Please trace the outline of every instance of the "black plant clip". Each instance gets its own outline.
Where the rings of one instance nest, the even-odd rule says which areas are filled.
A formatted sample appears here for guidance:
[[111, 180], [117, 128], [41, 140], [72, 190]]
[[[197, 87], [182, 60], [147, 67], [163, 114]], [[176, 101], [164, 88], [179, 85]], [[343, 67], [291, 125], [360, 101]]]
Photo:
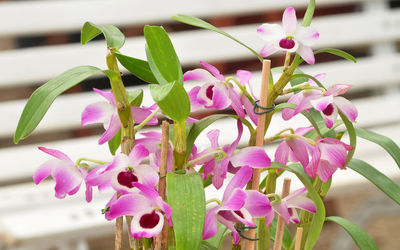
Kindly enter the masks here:
[[250, 241], [257, 241], [260, 239], [258, 238], [254, 238], [256, 239], [249, 238], [241, 233], [243, 232], [243, 231], [247, 229], [254, 229], [258, 228], [256, 226], [252, 227], [248, 226], [238, 227], [235, 226], [236, 231], [237, 231], [241, 238], [243, 238]]
[[[258, 104], [258, 102], [261, 100], [258, 100], [254, 102], [253, 112], [256, 114], [260, 115], [265, 114], [271, 112], [275, 110], [275, 105], [274, 103], [272, 107], [263, 107]], [[264, 111], [259, 112], [258, 113], [257, 108], [261, 109], [262, 110]]]

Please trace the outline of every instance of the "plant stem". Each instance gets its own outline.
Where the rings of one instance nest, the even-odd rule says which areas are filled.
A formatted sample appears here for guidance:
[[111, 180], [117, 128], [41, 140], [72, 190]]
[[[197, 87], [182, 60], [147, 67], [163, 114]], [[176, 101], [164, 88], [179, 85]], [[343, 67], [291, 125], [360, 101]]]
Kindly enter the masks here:
[[173, 167], [173, 171], [178, 170], [184, 170], [186, 166], [186, 129], [185, 122], [180, 122], [174, 121], [174, 148]]
[[88, 158], [81, 157], [83, 158], [79, 158], [76, 162], [75, 165], [80, 165], [82, 161], [86, 161], [94, 163], [101, 165], [103, 165], [107, 163], [107, 162], [97, 160]]
[[157, 115], [157, 114], [160, 110], [160, 109], [158, 106], [144, 121], [139, 124], [134, 127], [134, 129], [135, 133], [144, 127], [153, 117]]

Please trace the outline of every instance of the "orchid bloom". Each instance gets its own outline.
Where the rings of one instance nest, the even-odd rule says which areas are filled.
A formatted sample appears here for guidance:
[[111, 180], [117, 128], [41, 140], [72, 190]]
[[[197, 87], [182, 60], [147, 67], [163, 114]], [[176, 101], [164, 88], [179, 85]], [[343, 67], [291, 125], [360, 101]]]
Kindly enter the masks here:
[[[94, 88], [93, 90], [104, 97], [107, 101], [103, 101], [91, 104], [86, 107], [82, 113], [81, 122], [82, 126], [95, 123], [103, 123], [105, 131], [101, 137], [98, 141], [99, 144], [103, 144], [113, 138], [117, 134], [121, 127], [120, 121], [118, 116], [117, 109], [113, 93], [110, 91], [104, 91]], [[132, 114], [135, 122], [139, 123], [145, 120], [152, 113], [151, 108], [131, 106]], [[152, 117], [147, 124], [152, 125], [157, 125], [158, 121], [156, 117]]]
[[296, 13], [294, 7], [289, 7], [285, 9], [282, 20], [282, 27], [278, 24], [262, 24], [257, 30], [258, 34], [268, 43], [261, 49], [260, 55], [263, 57], [267, 57], [278, 51], [292, 52], [296, 52], [309, 64], [315, 64], [315, 59], [311, 47], [319, 37], [319, 33], [314, 28], [308, 27], [304, 27], [298, 24], [297, 23]]
[[345, 116], [351, 121], [354, 122], [358, 115], [357, 109], [355, 107], [350, 101], [345, 98], [337, 95], [344, 94], [352, 86], [345, 84], [336, 84], [327, 89], [327, 90], [322, 97], [310, 101], [312, 105], [316, 111], [320, 112], [327, 127], [331, 129], [338, 115], [338, 110], [342, 111]]
[[[258, 115], [254, 113], [254, 103], [251, 102], [248, 97], [243, 94], [240, 95], [240, 100], [242, 104], [245, 109], [247, 114], [255, 125], [259, 124], [258, 123]], [[254, 100], [257, 100], [256, 96], [254, 95], [253, 90], [249, 82], [252, 77], [252, 73], [250, 71], [242, 70], [238, 70], [236, 74], [239, 79], [239, 81], [241, 85], [246, 87], [247, 86], [250, 93], [249, 93]]]
[[[66, 195], [74, 195], [79, 189], [82, 182], [87, 174], [87, 171], [84, 169], [76, 167], [72, 160], [66, 155], [60, 151], [54, 149], [50, 149], [43, 147], [39, 147], [40, 150], [56, 158], [47, 161], [40, 166], [39, 167], [34, 174], [33, 177], [35, 184], [39, 184], [41, 181], [49, 176], [52, 176], [56, 182], [55, 189], [55, 196], [60, 199], [65, 198]], [[92, 189], [90, 185], [86, 184], [86, 199], [89, 203], [92, 199]]]
[[312, 200], [311, 200], [304, 195], [302, 195], [306, 192], [306, 188], [300, 188], [277, 202], [272, 202], [272, 209], [282, 217], [288, 225], [291, 222], [297, 224], [300, 222], [298, 214], [296, 208], [305, 210], [311, 213], [316, 213], [316, 207]]
[[140, 191], [138, 192], [134, 192], [123, 195], [118, 199], [114, 196], [108, 204], [109, 210], [105, 213], [106, 219], [111, 220], [121, 216], [130, 215], [128, 216], [133, 216], [130, 227], [130, 234], [135, 239], [144, 238], [142, 237], [150, 238], [159, 234], [162, 230], [164, 223], [164, 214], [165, 214], [170, 226], [172, 226], [171, 217], [172, 212], [170, 207], [153, 188], [137, 183], [132, 184]]
[[121, 153], [116, 155], [111, 163], [99, 166], [94, 169], [86, 176], [86, 182], [93, 186], [98, 186], [100, 190], [102, 190], [110, 185], [117, 191], [121, 193], [127, 193], [132, 192], [135, 183], [141, 183], [152, 188], [157, 184], [159, 179], [157, 172], [147, 165], [141, 164], [141, 161], [149, 155], [149, 151], [141, 144], [136, 144], [129, 155], [129, 156]]
[[251, 190], [242, 190], [250, 180], [252, 175], [252, 168], [245, 166], [240, 169], [231, 180], [227, 186], [223, 195], [222, 201], [223, 202], [207, 211], [203, 233], [203, 240], [205, 240], [212, 237], [218, 233], [218, 221], [232, 231], [234, 244], [237, 244], [240, 240], [240, 236], [234, 227], [234, 223], [240, 222], [248, 226], [255, 226], [252, 220], [254, 216], [256, 218], [266, 216], [268, 224], [272, 221], [274, 215], [268, 198], [263, 194], [257, 191]]
[[199, 153], [198, 157], [202, 158], [202, 155], [209, 154], [211, 150], [217, 151], [222, 149], [223, 153], [219, 153], [217, 157], [214, 154], [199, 161], [193, 160], [198, 164], [204, 164], [204, 176], [205, 180], [210, 174], [213, 174], [212, 183], [218, 190], [222, 185], [229, 167], [238, 168], [236, 167], [248, 166], [254, 168], [265, 168], [270, 166], [270, 159], [263, 148], [254, 146], [241, 149], [239, 152], [235, 153], [236, 148], [239, 142], [243, 132], [243, 126], [239, 119], [237, 122], [238, 132], [238, 138], [231, 144], [220, 147], [218, 142], [219, 130], [212, 130], [207, 135], [211, 143], [211, 148]]
[[188, 81], [192, 80], [199, 81], [203, 81], [206, 83], [204, 85], [195, 87], [188, 93], [191, 104], [191, 112], [195, 111], [203, 107], [208, 108], [212, 108], [216, 109], [221, 110], [231, 107], [237, 114], [240, 118], [245, 118], [245, 116], [240, 99], [239, 95], [234, 88], [225, 84], [225, 77], [221, 74], [217, 68], [209, 64], [204, 62], [200, 62], [200, 63], [204, 69], [197, 69], [189, 71], [184, 74], [184, 81]]
[[346, 151], [352, 150], [352, 146], [344, 143], [339, 140], [332, 138], [327, 137], [318, 139], [316, 145], [312, 151], [312, 158], [305, 171], [311, 178], [315, 178], [317, 174], [323, 182], [327, 182], [338, 168], [342, 168], [345, 166], [347, 157]]

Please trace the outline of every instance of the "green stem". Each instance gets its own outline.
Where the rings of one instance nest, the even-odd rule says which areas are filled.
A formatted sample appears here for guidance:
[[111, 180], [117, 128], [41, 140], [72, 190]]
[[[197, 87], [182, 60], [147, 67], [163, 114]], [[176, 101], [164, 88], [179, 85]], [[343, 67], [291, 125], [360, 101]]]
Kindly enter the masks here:
[[211, 204], [209, 203], [215, 202], [219, 205], [223, 204], [222, 203], [219, 199], [215, 198], [213, 198], [208, 200], [207, 199], [206, 204]]
[[156, 110], [153, 111], [143, 122], [139, 124], [134, 127], [135, 133], [137, 132], [145, 126], [153, 117], [157, 115], [157, 114], [160, 110], [159, 106], [158, 108], [157, 106]]
[[284, 68], [283, 66], [283, 71], [286, 71], [289, 65], [291, 57], [291, 53], [289, 52], [287, 52], [285, 57]]
[[295, 87], [284, 90], [282, 92], [280, 95], [285, 95], [290, 93], [299, 91], [304, 90], [310, 90], [314, 89], [319, 90], [323, 93], [325, 92], [325, 89], [322, 88], [317, 86], [309, 86], [307, 82], [305, 85], [296, 85]]
[[186, 129], [185, 122], [182, 122], [174, 121], [174, 149], [173, 166], [173, 170], [184, 170], [186, 166]]
[[80, 165], [82, 161], [86, 161], [94, 163], [101, 165], [103, 165], [107, 163], [107, 162], [97, 160], [88, 158], [81, 157], [83, 158], [79, 158], [76, 162], [75, 165], [79, 165], [78, 166]]
[[207, 158], [211, 156], [213, 156], [218, 159], [220, 154], [223, 159], [226, 155], [226, 153], [221, 149], [217, 149], [213, 151], [212, 151], [200, 156], [201, 157], [196, 158], [192, 160], [187, 163], [188, 166], [193, 164], [199, 161]]

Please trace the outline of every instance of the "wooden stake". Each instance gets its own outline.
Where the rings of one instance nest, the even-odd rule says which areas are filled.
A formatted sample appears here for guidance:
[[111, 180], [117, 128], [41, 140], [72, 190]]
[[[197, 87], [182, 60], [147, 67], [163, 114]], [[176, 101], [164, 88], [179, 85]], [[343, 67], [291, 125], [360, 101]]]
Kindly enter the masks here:
[[116, 225], [115, 242], [115, 250], [120, 250], [122, 247], [122, 242], [123, 224], [123, 216], [116, 218]]
[[296, 231], [296, 237], [295, 246], [295, 250], [299, 250], [301, 249], [301, 245], [302, 237], [303, 229], [302, 227], [298, 227]]
[[[260, 100], [259, 105], [266, 108], [267, 104], [268, 89], [270, 74], [270, 60], [264, 60], [262, 70], [262, 79], [260, 93]], [[264, 146], [264, 139], [265, 123], [266, 115], [262, 114], [258, 116], [258, 123], [256, 131], [256, 146]], [[260, 175], [260, 169], [253, 168], [252, 185], [251, 189], [259, 191]], [[256, 238], [256, 229], [250, 229], [248, 234], [249, 238], [254, 239]], [[255, 246], [255, 241], [248, 241], [248, 250], [254, 250]], [[256, 225], [256, 221], [254, 218], [254, 222]], [[259, 113], [263, 110], [258, 110]]]
[[[276, 229], [275, 240], [273, 249], [276, 250], [281, 250], [283, 237], [284, 231], [284, 223], [285, 223], [284, 219], [280, 216], [278, 218]], [[291, 180], [290, 178], [285, 178], [284, 181], [281, 198], [283, 198], [287, 196], [290, 192], [290, 188]]]
[[[165, 200], [166, 181], [168, 153], [169, 145], [169, 124], [167, 121], [163, 121], [162, 124], [162, 138], [161, 142], [160, 171], [159, 190], [158, 188], [159, 193], [163, 200]], [[167, 226], [167, 221], [164, 221], [164, 226], [162, 232], [156, 237], [155, 242], [155, 250], [167, 249], [166, 248], [166, 241], [168, 225]]]

